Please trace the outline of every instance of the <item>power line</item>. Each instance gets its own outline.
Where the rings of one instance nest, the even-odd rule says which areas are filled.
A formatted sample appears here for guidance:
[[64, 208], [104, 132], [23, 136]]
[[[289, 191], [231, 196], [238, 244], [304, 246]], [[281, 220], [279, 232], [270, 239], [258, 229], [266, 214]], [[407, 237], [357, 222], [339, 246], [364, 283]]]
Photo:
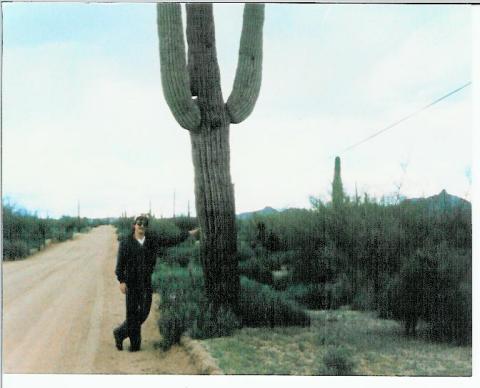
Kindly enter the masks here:
[[435, 100], [427, 105], [404, 117], [397, 121], [378, 131], [364, 139], [344, 149], [341, 153], [346, 152], [362, 144], [388, 130], [409, 119], [419, 113], [438, 103], [443, 100], [452, 95], [460, 91], [470, 85], [471, 85], [471, 80], [469, 82], [454, 90]]

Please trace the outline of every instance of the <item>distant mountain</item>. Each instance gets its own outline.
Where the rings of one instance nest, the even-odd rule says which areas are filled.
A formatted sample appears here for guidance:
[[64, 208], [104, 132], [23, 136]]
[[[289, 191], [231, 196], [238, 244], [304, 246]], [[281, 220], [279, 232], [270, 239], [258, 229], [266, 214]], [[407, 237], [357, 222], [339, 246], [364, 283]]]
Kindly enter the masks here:
[[471, 203], [464, 199], [447, 193], [446, 190], [442, 190], [439, 194], [435, 195], [425, 198], [418, 198], [406, 199], [405, 201], [416, 203], [424, 203], [432, 210], [440, 211], [445, 210], [449, 210], [460, 207], [465, 207], [471, 210]]
[[241, 213], [237, 215], [237, 218], [240, 219], [244, 220], [252, 218], [255, 215], [267, 215], [277, 213], [279, 211], [271, 207], [268, 206], [260, 210], [251, 212], [247, 212]]

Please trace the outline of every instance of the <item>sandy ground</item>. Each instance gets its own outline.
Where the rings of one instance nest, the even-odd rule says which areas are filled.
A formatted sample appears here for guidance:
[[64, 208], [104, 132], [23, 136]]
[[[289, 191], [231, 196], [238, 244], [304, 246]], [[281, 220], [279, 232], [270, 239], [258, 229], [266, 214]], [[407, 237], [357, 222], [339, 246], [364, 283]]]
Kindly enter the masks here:
[[156, 323], [157, 311], [155, 301], [152, 305], [150, 316], [142, 327], [142, 351], [134, 353], [128, 352], [129, 339], [124, 342], [124, 351], [118, 351], [114, 345], [112, 330], [123, 321], [125, 314], [124, 296], [120, 292], [114, 274], [116, 255], [118, 244], [113, 226], [103, 226], [94, 229], [87, 234], [78, 235], [74, 240], [53, 245], [29, 258], [21, 261], [3, 263], [3, 373], [77, 373], [114, 374], [198, 374], [197, 370], [182, 347], [174, 347], [167, 352], [154, 348], [160, 337]]

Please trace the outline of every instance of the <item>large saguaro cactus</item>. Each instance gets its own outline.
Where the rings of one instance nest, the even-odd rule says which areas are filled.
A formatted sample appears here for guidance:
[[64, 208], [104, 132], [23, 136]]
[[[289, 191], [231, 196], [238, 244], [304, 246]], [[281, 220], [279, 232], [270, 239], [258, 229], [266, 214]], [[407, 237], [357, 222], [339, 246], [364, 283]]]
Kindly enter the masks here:
[[190, 133], [195, 181], [196, 210], [201, 229], [201, 259], [205, 281], [206, 295], [215, 306], [226, 305], [237, 309], [240, 285], [238, 272], [235, 217], [234, 191], [230, 174], [229, 123], [240, 123], [252, 112], [260, 91], [262, 60], [262, 35], [264, 16], [264, 4], [245, 4], [238, 63], [232, 92], [225, 105], [222, 95], [215, 43], [215, 36], [212, 4], [186, 4], [188, 56], [185, 52], [180, 4], [160, 3], [157, 7], [157, 17], [162, 85], [165, 98], [177, 122]]

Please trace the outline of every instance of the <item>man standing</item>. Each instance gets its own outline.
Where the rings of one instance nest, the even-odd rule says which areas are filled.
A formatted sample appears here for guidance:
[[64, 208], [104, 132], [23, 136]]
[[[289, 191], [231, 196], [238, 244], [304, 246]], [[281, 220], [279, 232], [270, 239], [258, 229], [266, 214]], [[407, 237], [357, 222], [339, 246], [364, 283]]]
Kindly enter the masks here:
[[120, 242], [115, 273], [119, 282], [120, 291], [126, 295], [126, 320], [113, 331], [116, 346], [118, 350], [123, 350], [123, 340], [130, 337], [130, 351], [139, 351], [141, 344], [141, 326], [148, 316], [150, 310], [152, 299], [152, 292], [151, 277], [156, 259], [156, 251], [153, 239], [146, 233], [148, 226], [148, 217], [145, 215], [141, 215], [135, 218], [131, 234], [130, 234]]

